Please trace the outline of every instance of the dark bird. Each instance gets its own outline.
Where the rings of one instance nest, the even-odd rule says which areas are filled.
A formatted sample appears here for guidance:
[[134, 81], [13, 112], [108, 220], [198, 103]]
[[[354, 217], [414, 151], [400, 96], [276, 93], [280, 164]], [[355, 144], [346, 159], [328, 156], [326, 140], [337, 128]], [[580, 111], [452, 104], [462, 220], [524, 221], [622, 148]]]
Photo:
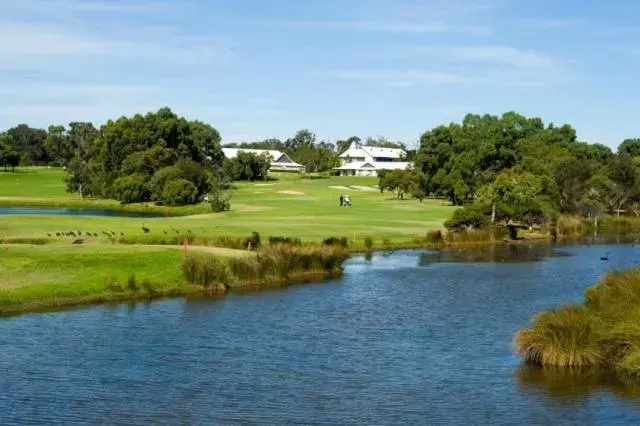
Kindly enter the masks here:
[[56, 236], [59, 237], [60, 237], [60, 232], [56, 232]]
[[607, 253], [606, 256], [603, 256], [599, 259], [603, 261], [608, 261], [609, 259], [609, 253]]
[[142, 228], [143, 232], [145, 233], [149, 233], [150, 231], [149, 227], [148, 229], [143, 223]]
[[121, 234], [119, 235], [124, 236], [124, 233], [122, 232], [119, 233]]
[[46, 234], [50, 237], [53, 236], [49, 233]]

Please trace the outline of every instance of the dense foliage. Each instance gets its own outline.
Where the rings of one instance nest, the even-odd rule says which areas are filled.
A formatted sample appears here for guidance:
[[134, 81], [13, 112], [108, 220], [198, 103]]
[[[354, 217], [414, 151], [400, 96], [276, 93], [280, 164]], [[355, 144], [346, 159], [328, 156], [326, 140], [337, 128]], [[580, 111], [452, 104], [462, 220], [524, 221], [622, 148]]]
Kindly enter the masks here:
[[596, 222], [605, 213], [617, 215], [640, 207], [639, 177], [637, 168], [640, 163], [640, 140], [626, 140], [615, 155], [607, 146], [578, 142], [575, 130], [569, 125], [558, 126], [544, 124], [540, 118], [528, 118], [510, 111], [500, 117], [488, 115], [467, 115], [462, 122], [437, 127], [423, 134], [415, 161], [416, 169], [423, 172], [426, 180], [424, 184], [428, 194], [446, 197], [454, 204], [463, 205], [472, 212], [459, 213], [449, 223], [450, 228], [456, 229], [463, 225], [477, 222], [477, 212], [482, 212], [492, 224], [501, 221], [516, 221], [528, 224], [539, 224], [552, 221], [559, 214], [580, 214]]
[[245, 180], [252, 181], [258, 179], [266, 180], [270, 165], [270, 158], [264, 154], [260, 155], [240, 151], [235, 158], [224, 160], [224, 172], [227, 177], [234, 181]]

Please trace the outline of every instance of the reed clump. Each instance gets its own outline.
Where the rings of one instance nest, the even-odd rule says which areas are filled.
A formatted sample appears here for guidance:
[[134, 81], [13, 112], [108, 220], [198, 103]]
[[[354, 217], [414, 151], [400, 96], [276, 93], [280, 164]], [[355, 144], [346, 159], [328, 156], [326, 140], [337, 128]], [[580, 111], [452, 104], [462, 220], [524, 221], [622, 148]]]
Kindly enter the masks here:
[[583, 236], [588, 231], [587, 225], [584, 218], [579, 216], [571, 216], [563, 215], [558, 217], [555, 228], [555, 236], [562, 238], [575, 238]]
[[225, 257], [206, 254], [190, 254], [183, 260], [183, 273], [188, 283], [196, 285], [212, 290], [223, 291], [231, 288], [256, 287], [277, 284], [287, 284], [307, 275], [324, 276], [341, 272], [343, 263], [349, 256], [349, 252], [345, 248], [332, 246], [274, 244], [261, 247], [255, 255], [231, 257]]
[[610, 273], [596, 285], [586, 290], [584, 303], [580, 305], [568, 305], [539, 314], [534, 317], [530, 327], [518, 331], [514, 337], [514, 346], [517, 353], [521, 355], [526, 363], [541, 366], [584, 368], [604, 368], [619, 372], [640, 376], [640, 269]]

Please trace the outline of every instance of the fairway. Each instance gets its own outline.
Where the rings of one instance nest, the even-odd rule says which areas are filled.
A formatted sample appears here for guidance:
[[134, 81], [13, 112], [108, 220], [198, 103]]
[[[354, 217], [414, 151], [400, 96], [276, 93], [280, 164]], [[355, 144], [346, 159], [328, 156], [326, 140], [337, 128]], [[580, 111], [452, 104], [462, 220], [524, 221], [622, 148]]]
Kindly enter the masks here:
[[[263, 236], [283, 236], [298, 237], [307, 241], [317, 241], [329, 236], [346, 236], [356, 245], [360, 245], [364, 237], [370, 236], [381, 241], [407, 242], [416, 236], [423, 236], [428, 230], [441, 228], [444, 221], [452, 214], [454, 207], [444, 200], [398, 200], [393, 193], [381, 193], [375, 188], [377, 177], [336, 177], [311, 179], [295, 174], [273, 174], [274, 180], [250, 183], [237, 181], [231, 191], [231, 212], [210, 214], [208, 205], [191, 206], [189, 211], [201, 213], [185, 216], [150, 218], [127, 218], [94, 216], [10, 215], [0, 216], [0, 238], [30, 237], [45, 238], [58, 232], [78, 231], [102, 234], [104, 231], [131, 236], [143, 235], [142, 226], [150, 229], [149, 235], [166, 235], [172, 232], [191, 232], [199, 237], [230, 236], [246, 236], [255, 230]], [[0, 173], [0, 204], [23, 205], [76, 206], [117, 208], [118, 203], [112, 200], [80, 200], [77, 194], [66, 194], [62, 169], [32, 169], [27, 171]], [[347, 208], [339, 208], [339, 198], [341, 194], [350, 196], [354, 206]], [[94, 242], [105, 242], [100, 235]], [[175, 209], [167, 209], [168, 214], [175, 214]]]

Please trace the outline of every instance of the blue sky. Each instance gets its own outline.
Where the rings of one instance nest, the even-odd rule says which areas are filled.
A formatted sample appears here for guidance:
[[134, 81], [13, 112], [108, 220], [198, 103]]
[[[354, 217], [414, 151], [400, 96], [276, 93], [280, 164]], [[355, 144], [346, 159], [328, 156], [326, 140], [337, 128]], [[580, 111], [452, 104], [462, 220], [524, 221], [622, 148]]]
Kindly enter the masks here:
[[577, 127], [580, 139], [616, 147], [625, 137], [640, 137], [640, 0], [291, 0], [19, 0], [0, 0], [0, 129], [24, 122], [37, 126], [83, 120], [101, 124], [109, 118], [170, 106], [179, 114], [209, 122], [221, 132], [225, 142], [292, 136], [297, 129], [310, 128], [320, 138], [332, 141], [353, 135], [383, 136], [413, 144], [422, 132], [442, 123], [461, 120], [466, 112], [498, 114], [510, 110]]

